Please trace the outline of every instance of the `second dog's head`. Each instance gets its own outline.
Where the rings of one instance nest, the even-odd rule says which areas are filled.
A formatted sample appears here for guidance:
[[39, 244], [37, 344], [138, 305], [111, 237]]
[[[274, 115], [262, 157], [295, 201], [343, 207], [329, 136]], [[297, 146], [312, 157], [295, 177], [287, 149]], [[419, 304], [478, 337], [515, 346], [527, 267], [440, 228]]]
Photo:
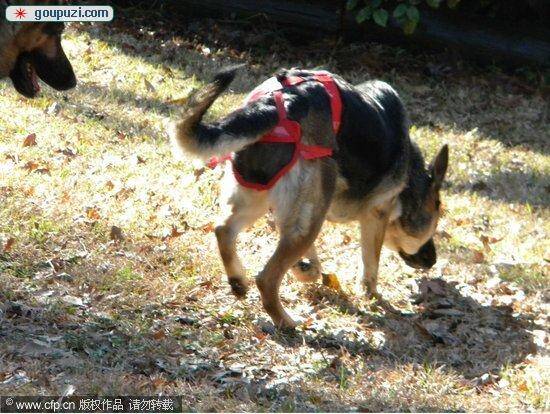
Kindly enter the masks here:
[[38, 77], [56, 90], [66, 90], [72, 88], [76, 85], [76, 78], [72, 67], [64, 52], [61, 43], [61, 35], [64, 29], [64, 23], [46, 23], [34, 22], [12, 23], [4, 21], [0, 23], [0, 78], [9, 76], [16, 90], [23, 95], [30, 98], [36, 97], [40, 89]]
[[422, 269], [429, 269], [436, 263], [436, 251], [433, 239], [442, 210], [440, 198], [440, 190], [448, 167], [448, 148], [446, 144], [439, 152], [426, 172], [422, 156], [417, 148], [413, 148], [409, 173], [409, 182], [399, 197], [397, 218], [388, 224], [385, 239], [385, 245], [389, 248], [398, 252], [401, 258], [411, 267]]

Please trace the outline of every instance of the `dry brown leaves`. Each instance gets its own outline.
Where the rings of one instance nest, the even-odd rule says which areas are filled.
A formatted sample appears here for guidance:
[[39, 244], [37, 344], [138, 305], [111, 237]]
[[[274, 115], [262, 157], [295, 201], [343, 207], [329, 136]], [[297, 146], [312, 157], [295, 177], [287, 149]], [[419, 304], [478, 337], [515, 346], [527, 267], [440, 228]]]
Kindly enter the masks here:
[[35, 133], [30, 133], [23, 141], [23, 142], [22, 146], [25, 147], [35, 146], [37, 145], [36, 138], [37, 137]]

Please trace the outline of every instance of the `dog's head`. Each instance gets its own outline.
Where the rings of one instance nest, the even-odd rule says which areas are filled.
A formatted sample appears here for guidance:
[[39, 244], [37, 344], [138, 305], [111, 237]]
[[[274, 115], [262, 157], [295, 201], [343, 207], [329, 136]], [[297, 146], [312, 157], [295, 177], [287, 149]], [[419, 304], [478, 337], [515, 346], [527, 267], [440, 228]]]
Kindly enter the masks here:
[[61, 35], [64, 29], [64, 23], [38, 22], [10, 23], [4, 22], [0, 27], [0, 77], [10, 76], [16, 90], [23, 95], [30, 98], [36, 97], [40, 89], [38, 78], [57, 90], [66, 90], [72, 88], [76, 85], [76, 78], [72, 67], [64, 52], [61, 43]]
[[385, 238], [385, 245], [393, 250], [397, 251], [402, 259], [411, 267], [422, 269], [429, 269], [436, 263], [436, 251], [433, 239], [442, 210], [440, 196], [440, 190], [448, 167], [448, 148], [446, 144], [439, 152], [426, 172], [422, 157], [416, 148], [413, 149], [408, 185], [400, 195], [396, 214], [397, 218], [389, 223]]

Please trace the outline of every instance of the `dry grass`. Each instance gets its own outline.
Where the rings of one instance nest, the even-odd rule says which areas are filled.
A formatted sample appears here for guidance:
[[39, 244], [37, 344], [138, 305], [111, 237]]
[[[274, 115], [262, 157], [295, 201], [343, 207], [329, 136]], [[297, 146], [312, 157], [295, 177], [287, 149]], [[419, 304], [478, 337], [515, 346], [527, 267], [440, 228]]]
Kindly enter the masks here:
[[[550, 174], [548, 107], [543, 97], [520, 77], [464, 68], [460, 61], [442, 69], [432, 64], [434, 56], [413, 56], [401, 50], [371, 45], [351, 45], [327, 54], [322, 45], [259, 58], [237, 49], [217, 48], [213, 40], [236, 28], [217, 27], [199, 42], [164, 31], [151, 34], [86, 26], [71, 28], [64, 43], [80, 79], [78, 89], [64, 94], [47, 89], [33, 102], [18, 97], [6, 83], [0, 84], [0, 200], [0, 234], [5, 251], [0, 255], [0, 394], [60, 394], [71, 384], [78, 394], [180, 394], [190, 410], [228, 411], [373, 411], [525, 411], [550, 409], [548, 357], [549, 196]], [[401, 316], [381, 313], [348, 292], [358, 271], [359, 250], [356, 226], [325, 226], [317, 243], [327, 271], [337, 274], [346, 293], [337, 293], [323, 286], [303, 286], [287, 277], [281, 292], [288, 310], [305, 322], [294, 336], [271, 332], [254, 288], [246, 301], [236, 303], [223, 279], [211, 225], [217, 219], [220, 170], [207, 170], [189, 160], [173, 161], [162, 122], [176, 110], [165, 102], [183, 95], [209, 78], [213, 70], [235, 58], [252, 61], [251, 68], [215, 106], [214, 116], [234, 108], [246, 91], [278, 66], [325, 66], [356, 82], [376, 76], [392, 83], [404, 98], [413, 120], [412, 135], [430, 158], [445, 141], [451, 145], [451, 168], [444, 193], [447, 212], [438, 234], [439, 262], [428, 274], [412, 270], [390, 253], [383, 254], [380, 279], [382, 294], [405, 313]], [[267, 217], [241, 236], [240, 249], [252, 275], [259, 271], [274, 248], [276, 237]], [[23, 139], [36, 132], [36, 146], [22, 146]], [[426, 293], [413, 304], [418, 291]]]

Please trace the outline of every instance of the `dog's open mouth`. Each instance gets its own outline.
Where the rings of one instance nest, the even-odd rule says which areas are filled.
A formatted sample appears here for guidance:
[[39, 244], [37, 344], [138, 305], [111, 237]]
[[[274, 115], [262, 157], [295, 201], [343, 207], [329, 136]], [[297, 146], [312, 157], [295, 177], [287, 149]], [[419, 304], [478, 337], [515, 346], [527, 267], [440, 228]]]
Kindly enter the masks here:
[[23, 95], [29, 98], [35, 97], [40, 91], [39, 78], [36, 69], [32, 62], [31, 55], [29, 54], [21, 54], [18, 58], [14, 67], [10, 74], [10, 78], [12, 79], [15, 89]]
[[33, 91], [35, 95], [40, 91], [40, 86], [38, 82], [38, 76], [32, 64], [30, 63], [31, 62], [27, 63], [27, 76], [30, 81], [32, 85]]

